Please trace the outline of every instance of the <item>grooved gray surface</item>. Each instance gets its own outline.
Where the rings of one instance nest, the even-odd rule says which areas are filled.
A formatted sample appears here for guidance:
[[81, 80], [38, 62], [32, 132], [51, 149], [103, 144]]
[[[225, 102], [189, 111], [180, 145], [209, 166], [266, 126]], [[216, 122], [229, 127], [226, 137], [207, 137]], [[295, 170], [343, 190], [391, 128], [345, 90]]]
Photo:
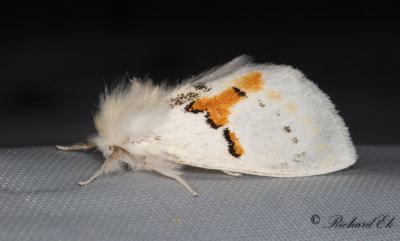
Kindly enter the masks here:
[[[103, 158], [98, 152], [70, 152], [58, 151], [53, 147], [6, 148], [0, 149], [0, 240], [38, 240], [42, 241], [69, 240], [269, 240], [400, 240], [400, 146], [358, 146], [359, 159], [355, 166], [338, 172], [319, 176], [296, 178], [272, 178], [246, 175], [239, 179], [214, 171], [192, 168], [186, 169], [184, 177], [200, 195], [194, 199], [185, 188], [173, 180], [154, 173], [140, 173], [124, 172], [114, 175], [100, 177], [86, 187], [79, 187], [76, 183], [90, 177], [102, 164]], [[395, 218], [390, 228], [339, 228], [324, 228], [330, 216], [341, 215], [348, 223], [354, 216], [359, 221], [369, 221], [381, 215], [388, 215]], [[316, 214], [320, 216], [320, 223], [316, 225], [311, 223], [311, 216]]]

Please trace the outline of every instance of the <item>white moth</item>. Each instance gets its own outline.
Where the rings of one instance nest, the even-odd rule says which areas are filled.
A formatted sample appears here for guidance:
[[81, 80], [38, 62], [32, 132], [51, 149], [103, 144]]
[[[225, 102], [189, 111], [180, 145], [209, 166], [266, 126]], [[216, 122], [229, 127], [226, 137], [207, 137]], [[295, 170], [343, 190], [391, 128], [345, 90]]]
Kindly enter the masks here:
[[346, 168], [355, 163], [357, 157], [347, 129], [328, 97], [299, 71], [288, 66], [267, 64], [253, 64], [247, 56], [241, 56], [222, 66], [192, 78], [173, 88], [133, 79], [130, 83], [119, 85], [101, 96], [99, 109], [94, 118], [97, 135], [90, 138], [89, 144], [66, 147], [56, 146], [62, 150], [88, 149], [94, 147], [102, 151], [106, 160], [100, 169], [89, 179], [78, 184], [85, 185], [100, 175], [120, 170], [125, 162], [133, 170], [142, 170], [155, 171], [175, 179], [187, 188], [194, 197], [198, 195], [180, 175], [180, 168], [185, 165], [220, 170], [229, 175], [240, 177], [242, 173], [262, 176], [285, 177], [296, 177], [323, 174]]

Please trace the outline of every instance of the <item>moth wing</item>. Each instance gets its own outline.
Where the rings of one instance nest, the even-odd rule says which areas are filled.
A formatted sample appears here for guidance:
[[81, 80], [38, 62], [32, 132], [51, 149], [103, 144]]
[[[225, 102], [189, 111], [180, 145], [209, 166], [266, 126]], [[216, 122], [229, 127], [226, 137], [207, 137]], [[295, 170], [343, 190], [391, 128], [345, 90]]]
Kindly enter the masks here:
[[235, 58], [229, 62], [223, 65], [215, 67], [198, 75], [193, 77], [185, 82], [183, 86], [190, 86], [200, 82], [205, 84], [219, 79], [224, 77], [235, 72], [242, 67], [247, 65], [251, 65], [251, 59], [249, 56], [243, 55]]
[[189, 83], [171, 93], [171, 110], [168, 118], [158, 131], [163, 139], [157, 143], [166, 159], [176, 163], [205, 168], [268, 176], [304, 176], [328, 173], [348, 167], [356, 161], [356, 154], [347, 129], [328, 97], [314, 84], [305, 78], [301, 72], [287, 66], [244, 64], [234, 71], [206, 83], [199, 81]]

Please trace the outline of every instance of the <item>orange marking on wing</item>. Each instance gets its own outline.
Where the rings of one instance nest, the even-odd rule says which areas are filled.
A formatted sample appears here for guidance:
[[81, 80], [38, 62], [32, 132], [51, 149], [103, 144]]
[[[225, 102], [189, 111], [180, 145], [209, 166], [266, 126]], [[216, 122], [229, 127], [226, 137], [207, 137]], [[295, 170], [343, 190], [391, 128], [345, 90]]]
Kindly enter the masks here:
[[320, 134], [318, 133], [322, 130], [318, 127], [314, 127], [313, 131], [312, 129], [313, 134]]
[[237, 80], [236, 81], [235, 86], [243, 91], [248, 92], [257, 92], [261, 90], [265, 83], [266, 82], [262, 81], [262, 75], [260, 72], [256, 71], [242, 76]]
[[[234, 86], [231, 87], [212, 97], [204, 97], [192, 102], [185, 107], [185, 110], [194, 113], [203, 112], [207, 112], [206, 118], [208, 123], [212, 127], [216, 129], [229, 123], [230, 108], [236, 104], [242, 99], [246, 97], [246, 92], [256, 92], [261, 91], [265, 83], [262, 79], [262, 74], [256, 71], [248, 74], [244, 75], [237, 79], [233, 80]], [[225, 139], [228, 141], [228, 148], [233, 157], [239, 158], [245, 152], [234, 132], [230, 132], [228, 128], [223, 131]]]
[[281, 98], [281, 94], [279, 92], [272, 90], [271, 90], [267, 92], [267, 98], [270, 99], [280, 100]]
[[238, 94], [233, 88], [229, 88], [220, 94], [210, 98], [204, 97], [206, 98], [201, 98], [194, 102], [192, 106], [187, 110], [192, 111], [208, 111], [208, 117], [215, 125], [220, 126], [226, 125], [229, 121], [228, 117], [231, 113], [229, 109], [234, 105], [240, 101], [243, 97]]
[[234, 144], [233, 147], [236, 153], [236, 154], [241, 155], [245, 154], [244, 153], [244, 151], [241, 145], [240, 144], [239, 140], [236, 136], [234, 132], [229, 132], [229, 136], [231, 140]]
[[309, 125], [313, 123], [313, 119], [310, 117], [308, 115], [305, 119], [305, 124], [308, 124]]
[[266, 83], [262, 79], [262, 74], [259, 72], [252, 72], [242, 76], [237, 80], [235, 82], [235, 86], [227, 89], [221, 93], [215, 96], [211, 97], [207, 97], [201, 98], [194, 102], [187, 110], [191, 112], [201, 111], [202, 112], [207, 111], [208, 113], [207, 117], [210, 122], [218, 128], [229, 123], [230, 108], [241, 100], [245, 96], [245, 92], [256, 92], [262, 89], [262, 86]]
[[286, 110], [290, 113], [295, 113], [297, 110], [296, 105], [290, 102], [285, 105]]
[[316, 145], [316, 150], [321, 152], [326, 150], [328, 146], [326, 142], [322, 142]]

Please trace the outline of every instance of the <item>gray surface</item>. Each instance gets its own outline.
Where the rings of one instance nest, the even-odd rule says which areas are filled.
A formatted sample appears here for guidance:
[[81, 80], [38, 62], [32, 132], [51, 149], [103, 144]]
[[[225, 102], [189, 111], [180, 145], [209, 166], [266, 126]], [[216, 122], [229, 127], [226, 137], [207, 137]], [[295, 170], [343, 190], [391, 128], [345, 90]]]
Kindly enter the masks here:
[[[400, 240], [400, 146], [358, 146], [360, 158], [356, 165], [349, 169], [326, 175], [300, 178], [271, 178], [246, 175], [239, 179], [225, 175], [219, 172], [192, 168], [187, 169], [184, 176], [200, 196], [194, 199], [178, 182], [153, 173], [139, 173], [123, 172], [116, 175], [102, 177], [85, 187], [78, 187], [76, 183], [87, 178], [101, 165], [103, 159], [98, 152], [68, 152], [58, 151], [51, 147], [12, 148], [0, 149], [0, 240], [179, 240], [285, 240], [289, 239], [306, 240]], [[358, 221], [368, 221], [385, 214], [395, 217], [391, 228], [333, 228], [323, 228], [332, 215], [342, 215], [347, 222], [353, 217], [358, 217]], [[317, 225], [310, 223], [313, 214], [319, 214], [321, 223]], [[179, 217], [181, 222], [173, 221]]]

